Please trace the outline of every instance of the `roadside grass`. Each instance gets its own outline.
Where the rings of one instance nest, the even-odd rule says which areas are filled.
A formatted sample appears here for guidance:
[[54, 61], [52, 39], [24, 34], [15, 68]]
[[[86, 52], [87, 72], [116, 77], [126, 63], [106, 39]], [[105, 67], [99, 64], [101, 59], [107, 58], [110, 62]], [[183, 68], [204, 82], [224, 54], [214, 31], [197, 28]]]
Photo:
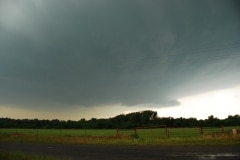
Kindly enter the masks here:
[[112, 129], [1, 129], [0, 127], [0, 134], [3, 133], [21, 134], [28, 135], [32, 135], [49, 136], [99, 136], [103, 135], [106, 136], [110, 136], [116, 134], [116, 130]]
[[92, 129], [0, 129], [0, 141], [28, 142], [35, 143], [49, 143], [72, 144], [120, 144], [151, 145], [194, 145], [192, 144], [201, 145], [215, 145], [219, 144], [223, 145], [232, 144], [240, 144], [240, 135], [232, 135], [230, 131], [234, 128], [239, 130], [240, 128], [235, 126], [232, 127], [225, 127], [223, 135], [221, 128], [203, 128], [203, 133], [201, 136], [200, 133], [199, 128], [169, 128], [167, 131], [165, 128], [139, 129], [135, 132], [136, 131], [132, 129], [126, 130], [127, 129], [121, 130], [107, 129], [100, 129], [96, 130]]
[[20, 152], [10, 152], [0, 151], [0, 160], [63, 160], [65, 159], [61, 159], [56, 157], [49, 156], [46, 156], [31, 154]]

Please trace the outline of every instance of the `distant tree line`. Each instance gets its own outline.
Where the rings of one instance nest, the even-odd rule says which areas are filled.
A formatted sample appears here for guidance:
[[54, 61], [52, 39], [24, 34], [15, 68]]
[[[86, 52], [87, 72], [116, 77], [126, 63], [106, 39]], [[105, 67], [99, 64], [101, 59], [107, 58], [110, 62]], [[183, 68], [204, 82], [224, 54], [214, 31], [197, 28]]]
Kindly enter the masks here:
[[223, 125], [226, 126], [240, 126], [240, 115], [236, 115], [232, 116], [230, 115], [225, 119], [218, 119], [212, 115], [207, 118], [209, 119], [202, 120], [198, 120], [195, 118], [183, 118], [161, 117], [163, 118], [157, 116], [157, 112], [149, 110], [146, 111], [136, 112], [127, 114], [123, 114], [116, 116], [112, 118], [104, 119], [91, 118], [90, 120], [82, 119], [78, 121], [67, 120], [69, 121], [64, 121], [56, 119], [52, 120], [25, 119], [20, 119], [0, 118], [0, 128], [27, 128], [50, 129], [54, 129], [52, 128], [59, 129], [112, 129], [119, 128], [125, 129], [143, 126], [156, 126], [165, 125], [169, 127], [200, 127], [198, 126], [207, 127], [214, 127]]

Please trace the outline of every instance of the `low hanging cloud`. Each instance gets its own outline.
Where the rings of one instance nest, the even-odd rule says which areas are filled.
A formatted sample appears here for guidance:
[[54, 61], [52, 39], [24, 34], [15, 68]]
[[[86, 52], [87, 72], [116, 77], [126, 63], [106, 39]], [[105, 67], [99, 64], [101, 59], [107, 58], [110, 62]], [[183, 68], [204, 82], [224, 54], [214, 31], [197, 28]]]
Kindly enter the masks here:
[[110, 0], [83, 0], [79, 1], [75, 0], [66, 1], [62, 0], [43, 1], [39, 0], [1, 0], [0, 6], [0, 105], [40, 108], [79, 106], [99, 106], [117, 104], [128, 106], [151, 104], [164, 107], [178, 105], [178, 98], [195, 94], [239, 85], [240, 74], [238, 70], [240, 65], [240, 22], [237, 1], [187, 1], [131, 0], [114, 1]]

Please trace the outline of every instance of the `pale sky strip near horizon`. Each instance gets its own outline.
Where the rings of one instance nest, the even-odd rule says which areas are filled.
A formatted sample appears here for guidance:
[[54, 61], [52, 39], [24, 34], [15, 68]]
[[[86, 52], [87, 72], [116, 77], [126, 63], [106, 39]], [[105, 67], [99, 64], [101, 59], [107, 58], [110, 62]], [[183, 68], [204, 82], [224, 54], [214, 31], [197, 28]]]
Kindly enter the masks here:
[[240, 2], [236, 0], [147, 0], [62, 0], [0, 0], [0, 117], [77, 120], [83, 118], [106, 118], [121, 114], [149, 109], [158, 111], [159, 116], [186, 117], [207, 118], [210, 114], [224, 119], [229, 114], [240, 114], [240, 103], [237, 97], [240, 89]]
[[[189, 118], [206, 119], [212, 115], [220, 119], [224, 119], [231, 115], [235, 115], [240, 113], [240, 106], [239, 108], [240, 100], [240, 87], [235, 88], [225, 89], [192, 96], [179, 99], [181, 105], [172, 107], [168, 107], [159, 109], [160, 108], [154, 108], [157, 106], [142, 106], [128, 107], [119, 105], [111, 106], [103, 106], [95, 108], [91, 108], [91, 111], [86, 108], [82, 108], [73, 112], [69, 111], [65, 111], [66, 114], [62, 114], [57, 112], [53, 113], [45, 112], [41, 111], [27, 110], [20, 109], [8, 107], [0, 107], [3, 110], [5, 110], [5, 117], [14, 117], [18, 119], [34, 119], [41, 116], [41, 119], [49, 119], [72, 120], [79, 120], [83, 118], [87, 119], [96, 118], [108, 118], [116, 116], [120, 114], [127, 114], [133, 112], [145, 110], [153, 110], [158, 112], [158, 117]], [[107, 110], [107, 112], [102, 113], [101, 110]], [[71, 117], [68, 115], [71, 114]]]
[[[235, 87], [237, 88], [232, 88], [221, 90], [214, 91], [202, 94], [192, 96], [188, 97], [184, 97], [180, 99], [179, 100], [181, 104], [180, 106], [165, 108], [161, 109], [157, 109], [159, 117], [170, 117], [179, 118], [181, 117], [188, 118], [207, 119], [209, 115], [210, 117], [212, 115], [220, 119], [224, 119], [228, 117], [230, 115], [235, 115], [240, 113], [240, 87]], [[205, 114], [207, 113], [211, 114], [210, 115]]]

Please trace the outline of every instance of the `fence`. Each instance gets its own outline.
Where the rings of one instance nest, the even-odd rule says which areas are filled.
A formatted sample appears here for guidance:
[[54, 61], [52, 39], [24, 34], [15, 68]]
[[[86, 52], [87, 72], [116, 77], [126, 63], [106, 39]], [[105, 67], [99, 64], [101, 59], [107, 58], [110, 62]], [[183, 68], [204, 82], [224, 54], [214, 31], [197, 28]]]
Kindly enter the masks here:
[[199, 137], [205, 135], [215, 136], [226, 135], [232, 135], [233, 133], [232, 131], [235, 127], [236, 133], [236, 134], [240, 134], [239, 133], [240, 128], [236, 126], [228, 127], [221, 126], [217, 127], [202, 127], [182, 128], [169, 128], [165, 125], [161, 125], [163, 126], [150, 126], [138, 127], [134, 128], [131, 130], [118, 130], [117, 128], [117, 135], [120, 134], [122, 134], [124, 132], [126, 134], [137, 134], [141, 137], [163, 138], [172, 138], [177, 137], [182, 138]]
[[160, 138], [169, 138], [169, 127], [168, 129], [166, 125], [162, 125], [160, 126], [152, 126], [138, 127], [134, 128], [135, 134], [139, 134], [140, 137], [145, 137]]
[[209, 136], [232, 135], [234, 129], [234, 133], [238, 135], [240, 134], [239, 132], [240, 128], [239, 126], [226, 127], [222, 126], [216, 127], [205, 127], [183, 128], [168, 128], [168, 127], [164, 125], [160, 126], [151, 126], [137, 127], [130, 129], [0, 129], [0, 133], [4, 133], [2, 134], [8, 133], [13, 134], [17, 136], [25, 135], [30, 136], [40, 137], [43, 136], [59, 136], [63, 137], [92, 136], [112, 136], [129, 135], [138, 134], [140, 138], [141, 137], [160, 138], [186, 137], [197, 137], [205, 135]]
[[[200, 129], [202, 129], [201, 134], [204, 135], [218, 136], [219, 135], [230, 135], [234, 134], [233, 131], [234, 130], [239, 131], [240, 130], [240, 126], [229, 126], [225, 127], [222, 125], [223, 126], [215, 127], [204, 127]], [[238, 132], [236, 133], [239, 134]]]
[[191, 128], [169, 128], [165, 125], [160, 125], [162, 126], [150, 126], [138, 127], [131, 129], [116, 129], [116, 135], [125, 135], [138, 134], [140, 138], [141, 137], [161, 138], [180, 137], [192, 137], [201, 135], [199, 127]]

